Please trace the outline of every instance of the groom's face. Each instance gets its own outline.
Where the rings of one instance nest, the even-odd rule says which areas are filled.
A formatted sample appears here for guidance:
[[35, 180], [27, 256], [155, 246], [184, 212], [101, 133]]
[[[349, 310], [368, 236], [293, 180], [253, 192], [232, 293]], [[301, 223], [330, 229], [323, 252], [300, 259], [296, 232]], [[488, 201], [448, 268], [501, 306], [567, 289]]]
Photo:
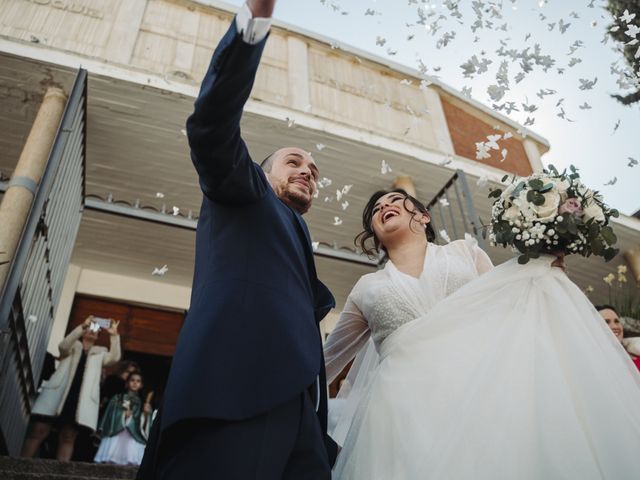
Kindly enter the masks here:
[[316, 189], [316, 184], [319, 174], [318, 168], [310, 154], [299, 148], [289, 147], [278, 150], [274, 153], [269, 161], [269, 165], [265, 169], [269, 181], [277, 196], [286, 204], [301, 214], [306, 213], [310, 208]]

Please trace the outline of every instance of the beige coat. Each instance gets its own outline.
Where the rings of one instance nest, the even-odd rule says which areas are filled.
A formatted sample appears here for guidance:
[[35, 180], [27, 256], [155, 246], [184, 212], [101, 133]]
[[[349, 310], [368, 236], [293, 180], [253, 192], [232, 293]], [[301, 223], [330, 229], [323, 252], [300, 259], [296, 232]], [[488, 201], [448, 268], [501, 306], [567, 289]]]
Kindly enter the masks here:
[[[81, 340], [83, 332], [81, 324], [66, 336], [59, 345], [60, 361], [56, 370], [48, 381], [43, 382], [42, 389], [34, 404], [32, 414], [56, 417], [61, 413], [79, 363], [83, 348]], [[95, 430], [97, 426], [99, 411], [101, 374], [103, 366], [111, 365], [119, 361], [121, 356], [120, 343], [120, 336], [110, 336], [110, 350], [100, 346], [93, 346], [88, 351], [76, 414], [76, 423]]]

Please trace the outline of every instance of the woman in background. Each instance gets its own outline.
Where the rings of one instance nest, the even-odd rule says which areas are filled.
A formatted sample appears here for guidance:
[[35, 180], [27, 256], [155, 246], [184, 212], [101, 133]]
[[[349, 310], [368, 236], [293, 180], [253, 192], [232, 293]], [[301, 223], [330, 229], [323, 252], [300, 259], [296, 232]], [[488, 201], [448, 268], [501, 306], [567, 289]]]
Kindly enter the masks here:
[[618, 340], [623, 346], [638, 369], [640, 371], [640, 338], [635, 337], [629, 338], [624, 338], [624, 330], [617, 311], [614, 307], [604, 304], [595, 307]]
[[30, 430], [23, 446], [22, 457], [33, 457], [54, 426], [59, 429], [59, 441], [56, 456], [57, 460], [68, 461], [72, 458], [76, 438], [80, 429], [86, 428], [92, 431], [96, 429], [99, 414], [100, 382], [103, 366], [113, 365], [121, 358], [120, 339], [117, 329], [119, 322], [111, 321], [107, 331], [110, 336], [110, 349], [95, 345], [99, 335], [100, 328], [94, 321], [94, 316], [88, 316], [84, 322], [69, 333], [59, 344], [60, 362], [52, 377], [43, 383], [41, 392], [35, 402], [32, 412]]

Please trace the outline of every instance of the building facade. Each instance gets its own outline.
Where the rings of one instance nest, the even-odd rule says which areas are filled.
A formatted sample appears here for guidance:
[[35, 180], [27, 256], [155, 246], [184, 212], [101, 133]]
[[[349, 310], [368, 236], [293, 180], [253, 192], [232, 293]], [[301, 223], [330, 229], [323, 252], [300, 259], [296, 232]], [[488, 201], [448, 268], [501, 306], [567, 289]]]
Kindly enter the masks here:
[[[10, 179], [47, 88], [57, 86], [68, 93], [80, 66], [88, 71], [86, 131], [85, 208], [59, 302], [53, 314], [48, 349], [54, 355], [66, 332], [90, 313], [120, 319], [125, 354], [151, 367], [166, 370], [188, 304], [193, 270], [195, 227], [202, 197], [190, 160], [184, 125], [214, 49], [233, 17], [233, 9], [218, 1], [163, 0], [0, 0], [0, 171], [4, 187]], [[466, 174], [467, 196], [481, 219], [489, 219], [488, 185], [497, 183], [506, 172], [527, 175], [542, 168], [541, 157], [550, 147], [543, 138], [441, 83], [431, 83], [415, 71], [287, 25], [275, 21], [242, 123], [243, 135], [254, 158], [258, 161], [281, 146], [295, 145], [311, 151], [320, 168], [323, 186], [307, 219], [315, 245], [319, 277], [333, 290], [339, 306], [322, 325], [329, 332], [351, 288], [359, 277], [378, 268], [378, 261], [364, 257], [354, 249], [353, 239], [360, 230], [360, 214], [369, 195], [380, 188], [389, 188], [398, 176], [410, 177], [419, 198], [429, 203], [458, 169]], [[570, 275], [582, 287], [595, 286], [595, 300], [603, 301], [608, 293], [601, 279], [623, 260], [607, 264], [595, 259], [570, 259]], [[640, 220], [624, 217], [615, 226], [623, 251], [640, 244]], [[490, 150], [490, 158], [476, 160], [476, 143], [498, 134], [499, 149]], [[487, 248], [494, 262], [504, 261], [512, 254], [502, 249]], [[437, 204], [436, 228], [453, 214]], [[161, 389], [163, 377], [154, 380]]]

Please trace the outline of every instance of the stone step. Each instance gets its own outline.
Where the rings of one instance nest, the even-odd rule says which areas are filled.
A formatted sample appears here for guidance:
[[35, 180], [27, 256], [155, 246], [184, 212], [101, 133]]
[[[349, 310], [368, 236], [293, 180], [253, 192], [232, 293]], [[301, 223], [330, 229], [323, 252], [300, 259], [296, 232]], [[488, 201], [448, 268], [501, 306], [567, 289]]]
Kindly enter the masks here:
[[82, 462], [63, 462], [54, 460], [13, 458], [0, 455], [0, 478], [4, 480], [48, 479], [55, 480], [97, 480], [101, 479], [118, 480], [129, 480], [134, 479], [138, 468], [112, 465], [86, 463]]

